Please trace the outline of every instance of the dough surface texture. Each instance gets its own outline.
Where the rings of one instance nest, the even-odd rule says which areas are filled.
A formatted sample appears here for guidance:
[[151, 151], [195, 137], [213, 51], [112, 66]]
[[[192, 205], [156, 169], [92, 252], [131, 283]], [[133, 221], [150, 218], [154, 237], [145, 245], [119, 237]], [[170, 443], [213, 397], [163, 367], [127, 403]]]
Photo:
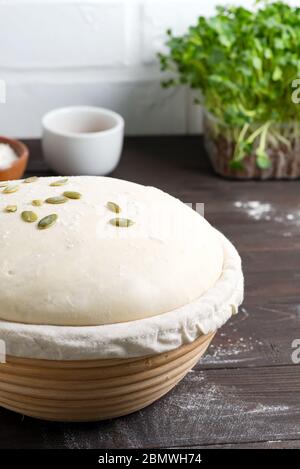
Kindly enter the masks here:
[[[55, 177], [43, 178], [27, 184], [22, 181], [12, 182], [19, 185], [18, 191], [6, 195], [0, 188], [0, 319], [25, 324], [67, 326], [85, 326], [111, 324], [136, 320], [159, 315], [174, 310], [194, 301], [214, 286], [222, 273], [224, 257], [222, 244], [217, 233], [203, 217], [177, 199], [157, 189], [106, 177], [81, 177], [69, 177], [66, 185], [53, 187], [49, 184], [64, 178]], [[36, 223], [27, 223], [20, 218], [23, 211], [34, 211], [38, 216], [38, 220], [50, 214], [58, 214], [58, 221], [48, 229], [39, 230]], [[81, 193], [81, 199], [69, 199], [66, 203], [56, 204], [44, 203], [40, 206], [33, 206], [31, 202], [61, 195], [66, 191]], [[117, 217], [133, 220], [133, 224], [127, 227], [115, 226], [109, 221]], [[121, 213], [115, 213], [107, 207], [107, 202], [113, 202], [121, 208]], [[7, 205], [17, 205], [17, 213], [4, 212]]]

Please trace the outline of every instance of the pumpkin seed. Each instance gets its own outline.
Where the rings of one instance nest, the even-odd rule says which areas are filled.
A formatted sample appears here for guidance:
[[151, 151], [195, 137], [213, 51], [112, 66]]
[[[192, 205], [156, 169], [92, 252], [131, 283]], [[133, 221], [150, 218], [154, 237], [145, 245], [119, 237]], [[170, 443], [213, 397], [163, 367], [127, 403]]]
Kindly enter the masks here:
[[31, 183], [36, 182], [39, 178], [36, 176], [31, 176], [33, 177], [29, 177], [24, 180], [24, 183]]
[[78, 192], [67, 191], [63, 193], [63, 196], [68, 198], [69, 199], [79, 199], [83, 196]]
[[38, 229], [42, 230], [45, 229], [49, 228], [54, 225], [58, 218], [59, 217], [55, 214], [50, 214], [39, 221], [38, 225]]
[[61, 186], [65, 185], [68, 181], [68, 178], [66, 178], [64, 179], [58, 180], [51, 183], [50, 186], [54, 187]]
[[106, 205], [109, 210], [115, 213], [120, 213], [121, 211], [121, 210], [120, 206], [113, 202], [110, 201], [106, 203], [108, 204]]
[[6, 186], [2, 192], [2, 193], [6, 194], [15, 193], [17, 190], [18, 192], [19, 186], [17, 185], [10, 185]]
[[25, 211], [23, 212], [22, 212], [21, 216], [23, 220], [24, 221], [30, 223], [36, 222], [38, 218], [38, 217], [34, 212], [30, 211]]
[[4, 188], [4, 187], [8, 186], [8, 182], [0, 182], [0, 188]]
[[47, 198], [45, 202], [51, 204], [61, 204], [66, 202], [69, 200], [66, 197], [62, 196], [57, 196], [53, 197]]
[[43, 205], [43, 201], [38, 199], [33, 200], [31, 203], [33, 206], [38, 206], [36, 207]]
[[5, 211], [9, 213], [13, 213], [17, 211], [17, 206], [15, 205], [8, 205], [5, 209]]
[[114, 226], [119, 227], [129, 227], [133, 225], [134, 223], [135, 222], [129, 219], [123, 218], [121, 218], [117, 217], [110, 220], [110, 221], [108, 222]]

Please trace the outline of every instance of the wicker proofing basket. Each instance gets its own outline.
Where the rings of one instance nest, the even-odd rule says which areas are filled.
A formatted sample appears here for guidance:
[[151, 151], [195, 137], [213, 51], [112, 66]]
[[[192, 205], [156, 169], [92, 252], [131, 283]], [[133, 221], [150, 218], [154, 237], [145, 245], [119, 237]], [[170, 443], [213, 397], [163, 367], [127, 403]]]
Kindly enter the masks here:
[[149, 405], [172, 389], [188, 372], [205, 352], [213, 337], [214, 333], [201, 336], [190, 344], [182, 346], [170, 352], [142, 358], [75, 361], [61, 361], [8, 357], [6, 363], [0, 365], [0, 405], [10, 410], [41, 419], [57, 421], [97, 421], [122, 416], [136, 411]]

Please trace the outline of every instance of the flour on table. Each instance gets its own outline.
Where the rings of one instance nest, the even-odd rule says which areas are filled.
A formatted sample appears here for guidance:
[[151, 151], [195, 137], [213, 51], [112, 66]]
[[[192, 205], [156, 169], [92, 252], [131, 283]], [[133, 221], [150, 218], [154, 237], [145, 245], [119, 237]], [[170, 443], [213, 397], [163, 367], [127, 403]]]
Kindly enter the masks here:
[[[222, 343], [217, 345], [211, 344], [206, 354], [202, 357], [201, 362], [207, 364], [227, 364], [231, 363], [240, 362], [244, 360], [248, 361], [253, 359], [241, 356], [245, 353], [248, 353], [252, 351], [256, 350], [256, 345], [251, 342], [249, 338], [248, 343], [245, 343], [242, 337], [233, 342], [230, 338], [225, 339], [223, 333], [222, 338]], [[227, 340], [227, 346], [225, 343]]]
[[260, 403], [256, 405], [256, 407], [247, 411], [248, 412], [253, 414], [254, 413], [262, 413], [260, 412], [269, 413], [274, 413], [276, 414], [278, 412], [289, 411], [290, 407], [286, 405], [275, 405], [277, 404], [271, 405], [265, 405]]
[[[235, 208], [240, 209], [244, 212], [250, 217], [258, 221], [270, 221], [286, 225], [287, 226], [300, 226], [300, 203], [298, 208], [292, 209], [287, 213], [272, 204], [265, 202], [256, 201], [237, 201], [233, 204]], [[291, 232], [286, 232], [282, 234], [286, 237], [291, 236]]]
[[254, 201], [242, 202], [238, 201], [234, 203], [234, 207], [244, 209], [248, 215], [257, 220], [265, 219], [265, 217], [269, 216], [273, 209], [270, 203], [262, 203], [258, 201]]

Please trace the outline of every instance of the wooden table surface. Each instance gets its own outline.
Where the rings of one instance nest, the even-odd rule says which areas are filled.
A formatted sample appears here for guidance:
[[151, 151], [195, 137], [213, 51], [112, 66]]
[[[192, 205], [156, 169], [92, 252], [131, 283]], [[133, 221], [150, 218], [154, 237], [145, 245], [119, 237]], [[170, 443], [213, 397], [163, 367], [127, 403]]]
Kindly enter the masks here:
[[[122, 159], [113, 176], [147, 185], [154, 185], [187, 202], [204, 202], [206, 218], [233, 241], [242, 256], [246, 283], [246, 299], [238, 315], [234, 317], [219, 331], [206, 355], [178, 386], [166, 396], [149, 407], [132, 415], [109, 421], [86, 424], [47, 423], [22, 416], [0, 408], [0, 448], [184, 448], [191, 447], [300, 448], [300, 365], [292, 362], [292, 342], [300, 337], [300, 182], [252, 181], [248, 182], [228, 181], [215, 176], [207, 160], [200, 137], [127, 138]], [[30, 141], [31, 154], [28, 175], [51, 175], [42, 159], [39, 141]]]

